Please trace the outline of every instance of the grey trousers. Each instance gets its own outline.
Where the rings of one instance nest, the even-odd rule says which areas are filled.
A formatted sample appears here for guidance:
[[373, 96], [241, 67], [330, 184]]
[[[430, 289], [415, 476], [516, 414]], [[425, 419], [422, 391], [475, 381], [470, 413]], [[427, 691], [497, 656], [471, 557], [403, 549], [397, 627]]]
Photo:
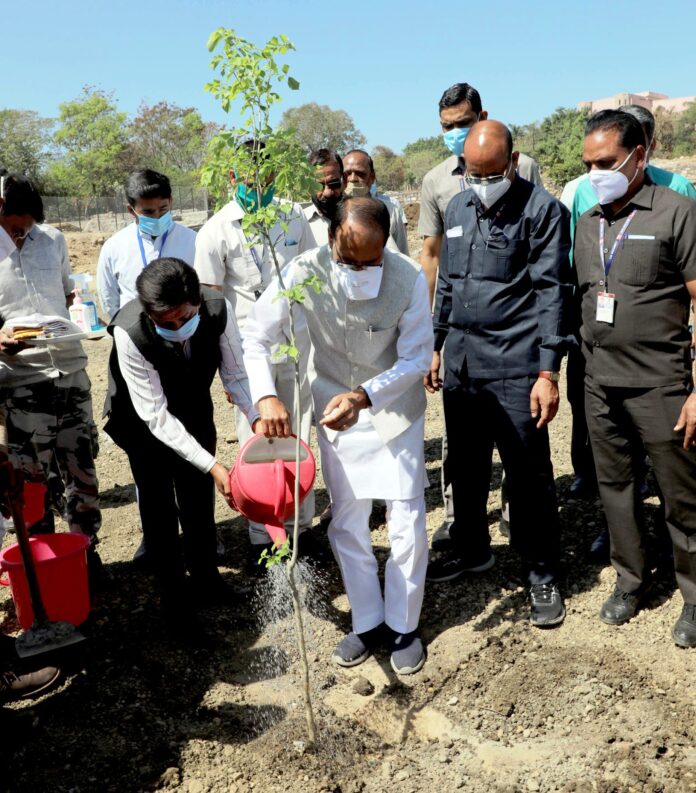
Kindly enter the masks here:
[[673, 544], [676, 580], [685, 602], [696, 605], [696, 449], [683, 450], [683, 434], [673, 430], [690, 389], [684, 384], [650, 388], [623, 388], [602, 386], [586, 377], [586, 414], [597, 474], [598, 486], [610, 534], [612, 564], [617, 573], [617, 586], [627, 592], [637, 592], [649, 579], [645, 550], [645, 527], [638, 466], [641, 461], [640, 442], [652, 461], [655, 476], [664, 499], [665, 521]]

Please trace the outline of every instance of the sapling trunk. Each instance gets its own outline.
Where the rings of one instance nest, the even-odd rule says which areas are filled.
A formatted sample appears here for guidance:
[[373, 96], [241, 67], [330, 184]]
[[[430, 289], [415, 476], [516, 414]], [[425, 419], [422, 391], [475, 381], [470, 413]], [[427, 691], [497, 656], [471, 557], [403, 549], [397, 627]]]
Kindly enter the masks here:
[[[293, 422], [296, 436], [295, 449], [294, 514], [292, 553], [286, 565], [286, 572], [292, 599], [298, 649], [300, 658], [303, 691], [308, 737], [308, 749], [316, 748], [316, 727], [312, 705], [309, 672], [303, 620], [301, 599], [295, 575], [299, 547], [300, 481], [301, 440], [300, 433], [302, 411], [301, 398], [301, 378], [299, 352], [296, 341], [295, 326], [292, 301], [289, 301], [290, 344], [298, 351], [293, 358], [294, 364], [294, 411]], [[275, 268], [281, 290], [286, 290], [274, 248], [268, 235], [266, 241], [274, 261]]]

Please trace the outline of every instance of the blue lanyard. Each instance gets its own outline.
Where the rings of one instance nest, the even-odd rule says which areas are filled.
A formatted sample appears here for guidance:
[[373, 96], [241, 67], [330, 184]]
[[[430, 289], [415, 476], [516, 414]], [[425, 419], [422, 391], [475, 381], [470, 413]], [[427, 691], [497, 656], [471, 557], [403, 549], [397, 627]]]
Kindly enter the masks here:
[[600, 219], [599, 238], [599, 246], [600, 258], [606, 279], [611, 269], [617, 252], [619, 243], [623, 243], [625, 237], [625, 233], [631, 221], [636, 214], [637, 210], [635, 208], [629, 215], [618, 234], [607, 259], [605, 260], [604, 252], [605, 232], [605, 219], [603, 215]]
[[[145, 253], [141, 234], [138, 228], [136, 226], [136, 232], [139, 245], [140, 252], [143, 265], [143, 269], [147, 267], [149, 263], [147, 260]], [[169, 233], [169, 229], [162, 235], [162, 241], [160, 249], [158, 258], [162, 258], [163, 253], [166, 242]]]

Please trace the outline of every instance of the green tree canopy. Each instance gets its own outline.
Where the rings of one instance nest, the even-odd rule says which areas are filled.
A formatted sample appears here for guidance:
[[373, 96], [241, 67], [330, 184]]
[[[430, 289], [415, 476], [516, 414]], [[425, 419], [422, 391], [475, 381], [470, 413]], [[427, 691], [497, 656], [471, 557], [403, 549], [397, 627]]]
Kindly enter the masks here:
[[195, 179], [205, 156], [207, 143], [219, 129], [219, 125], [204, 122], [196, 108], [183, 108], [164, 100], [153, 105], [141, 104], [135, 117], [128, 128], [129, 141], [127, 158], [132, 168], [150, 168], [165, 173], [174, 181], [180, 182]]
[[546, 175], [559, 187], [583, 173], [582, 155], [584, 139], [584, 129], [587, 118], [587, 112], [568, 108], [558, 108], [554, 113], [543, 120], [535, 134], [535, 142], [533, 154]]
[[60, 148], [63, 174], [67, 176], [74, 192], [80, 194], [107, 192], [123, 182], [128, 169], [125, 157], [127, 143], [126, 114], [117, 110], [113, 95], [86, 85], [78, 99], [60, 104], [59, 125], [54, 135], [54, 142]]
[[403, 155], [405, 171], [405, 181], [412, 186], [419, 185], [427, 172], [452, 154], [445, 145], [442, 136], [438, 136], [420, 138], [404, 147]]
[[53, 122], [39, 116], [36, 112], [28, 110], [2, 109], [0, 113], [0, 165], [11, 171], [27, 175], [40, 185], [47, 165], [51, 157], [50, 146], [51, 141], [50, 132]]
[[405, 181], [405, 171], [403, 157], [395, 154], [395, 152], [389, 148], [384, 146], [376, 146], [372, 151], [372, 157], [378, 184], [381, 189], [386, 190], [397, 190], [401, 189]]
[[356, 127], [353, 120], [348, 113], [342, 110], [334, 110], [326, 105], [322, 105], [312, 102], [285, 111], [281, 117], [280, 126], [286, 129], [294, 129], [297, 140], [309, 151], [324, 147], [343, 153], [355, 148], [364, 146], [366, 139]]

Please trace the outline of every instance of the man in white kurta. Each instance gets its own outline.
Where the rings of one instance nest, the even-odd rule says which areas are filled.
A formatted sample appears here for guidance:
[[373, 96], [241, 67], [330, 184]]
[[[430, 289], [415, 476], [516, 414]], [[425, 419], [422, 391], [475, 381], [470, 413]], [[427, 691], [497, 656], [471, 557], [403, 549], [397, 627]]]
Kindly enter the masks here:
[[[362, 662], [385, 636], [391, 640], [391, 664], [400, 675], [419, 671], [425, 659], [422, 643], [417, 635], [427, 563], [424, 489], [426, 482], [423, 445], [425, 400], [421, 387], [433, 344], [427, 284], [419, 266], [409, 258], [384, 247], [389, 234], [389, 213], [383, 203], [369, 197], [343, 201], [332, 222], [329, 244], [297, 257], [283, 270], [286, 289], [315, 275], [322, 283], [318, 293], [308, 288], [305, 302], [295, 308], [308, 327], [310, 350], [307, 372], [316, 416], [322, 468], [334, 510], [328, 536], [340, 567], [352, 610], [353, 631], [337, 646], [333, 659], [345, 667]], [[276, 297], [280, 286], [276, 279], [252, 309], [243, 332], [244, 356], [252, 398], [262, 418], [256, 430], [272, 436], [286, 436], [289, 430], [289, 415], [276, 393], [271, 372], [271, 348], [281, 337], [289, 312], [288, 302]], [[368, 523], [373, 499], [385, 499], [391, 553], [386, 565], [384, 595], [380, 587], [377, 562], [372, 550]]]

